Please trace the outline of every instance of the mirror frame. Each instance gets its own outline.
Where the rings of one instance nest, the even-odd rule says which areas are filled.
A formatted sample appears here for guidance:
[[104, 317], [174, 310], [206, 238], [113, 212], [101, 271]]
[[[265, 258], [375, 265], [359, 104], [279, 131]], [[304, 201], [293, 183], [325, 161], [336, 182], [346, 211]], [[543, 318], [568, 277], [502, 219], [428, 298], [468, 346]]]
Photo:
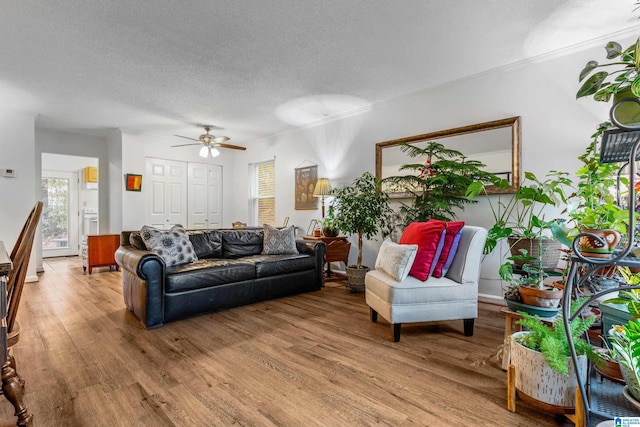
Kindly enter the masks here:
[[[512, 177], [511, 186], [507, 188], [500, 188], [492, 186], [487, 187], [487, 194], [506, 194], [515, 193], [520, 185], [521, 178], [520, 174], [521, 152], [521, 135], [520, 116], [464, 126], [440, 131], [417, 135], [386, 141], [376, 143], [375, 166], [376, 179], [382, 179], [382, 161], [383, 149], [397, 146], [403, 143], [415, 143], [425, 141], [437, 140], [442, 143], [441, 139], [508, 127], [511, 127], [512, 169]], [[405, 194], [403, 193], [390, 193], [390, 198], [395, 194]]]

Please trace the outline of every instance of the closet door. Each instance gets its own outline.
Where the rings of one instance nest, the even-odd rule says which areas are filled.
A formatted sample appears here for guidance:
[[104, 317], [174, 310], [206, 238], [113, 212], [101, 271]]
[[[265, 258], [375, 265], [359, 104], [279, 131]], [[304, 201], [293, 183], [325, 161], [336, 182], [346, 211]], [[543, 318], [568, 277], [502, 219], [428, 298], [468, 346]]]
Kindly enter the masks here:
[[199, 163], [188, 163], [188, 229], [199, 229], [220, 228], [222, 220], [221, 208], [222, 192], [222, 166]]
[[146, 169], [148, 180], [148, 191], [145, 191], [146, 196], [146, 224], [162, 229], [168, 229], [177, 223], [186, 226], [187, 222], [187, 163], [162, 159], [146, 158]]

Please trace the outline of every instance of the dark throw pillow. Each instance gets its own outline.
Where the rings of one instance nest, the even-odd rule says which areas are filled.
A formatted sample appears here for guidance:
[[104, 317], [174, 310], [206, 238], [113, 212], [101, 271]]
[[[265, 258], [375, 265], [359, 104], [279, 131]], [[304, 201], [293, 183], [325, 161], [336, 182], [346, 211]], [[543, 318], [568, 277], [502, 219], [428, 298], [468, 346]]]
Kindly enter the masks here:
[[280, 254], [297, 254], [299, 253], [296, 247], [295, 236], [295, 231], [293, 226], [286, 227], [281, 229], [264, 224], [264, 237], [262, 254], [267, 254], [271, 255]]

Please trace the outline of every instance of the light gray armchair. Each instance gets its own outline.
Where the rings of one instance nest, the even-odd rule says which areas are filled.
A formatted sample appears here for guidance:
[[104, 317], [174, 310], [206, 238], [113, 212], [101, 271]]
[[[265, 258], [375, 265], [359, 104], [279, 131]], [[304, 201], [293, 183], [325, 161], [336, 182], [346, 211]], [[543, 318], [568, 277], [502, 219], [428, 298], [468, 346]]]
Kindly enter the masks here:
[[464, 320], [464, 335], [473, 336], [474, 321], [477, 316], [478, 294], [478, 284], [482, 254], [488, 230], [480, 227], [464, 225], [458, 248], [452, 264], [446, 275], [440, 278], [431, 277], [424, 282], [410, 275], [400, 282], [381, 270], [372, 270], [365, 276], [365, 299], [370, 308], [371, 320], [376, 323], [378, 314], [391, 323], [393, 342], [399, 342], [401, 323], [459, 320]]

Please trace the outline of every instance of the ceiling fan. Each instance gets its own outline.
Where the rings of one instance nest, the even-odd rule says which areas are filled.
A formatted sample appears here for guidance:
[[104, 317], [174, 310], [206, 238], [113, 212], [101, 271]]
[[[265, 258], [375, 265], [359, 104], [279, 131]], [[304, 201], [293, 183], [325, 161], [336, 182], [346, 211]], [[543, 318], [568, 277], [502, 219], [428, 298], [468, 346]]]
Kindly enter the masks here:
[[203, 126], [206, 132], [205, 134], [201, 134], [198, 139], [180, 135], [174, 135], [174, 136], [199, 142], [197, 143], [182, 144], [171, 146], [176, 147], [195, 145], [202, 145], [199, 154], [201, 157], [206, 158], [210, 155], [214, 158], [220, 154], [218, 147], [240, 150], [246, 150], [246, 147], [223, 143], [231, 139], [226, 136], [221, 136], [217, 137], [209, 133], [211, 126]]

